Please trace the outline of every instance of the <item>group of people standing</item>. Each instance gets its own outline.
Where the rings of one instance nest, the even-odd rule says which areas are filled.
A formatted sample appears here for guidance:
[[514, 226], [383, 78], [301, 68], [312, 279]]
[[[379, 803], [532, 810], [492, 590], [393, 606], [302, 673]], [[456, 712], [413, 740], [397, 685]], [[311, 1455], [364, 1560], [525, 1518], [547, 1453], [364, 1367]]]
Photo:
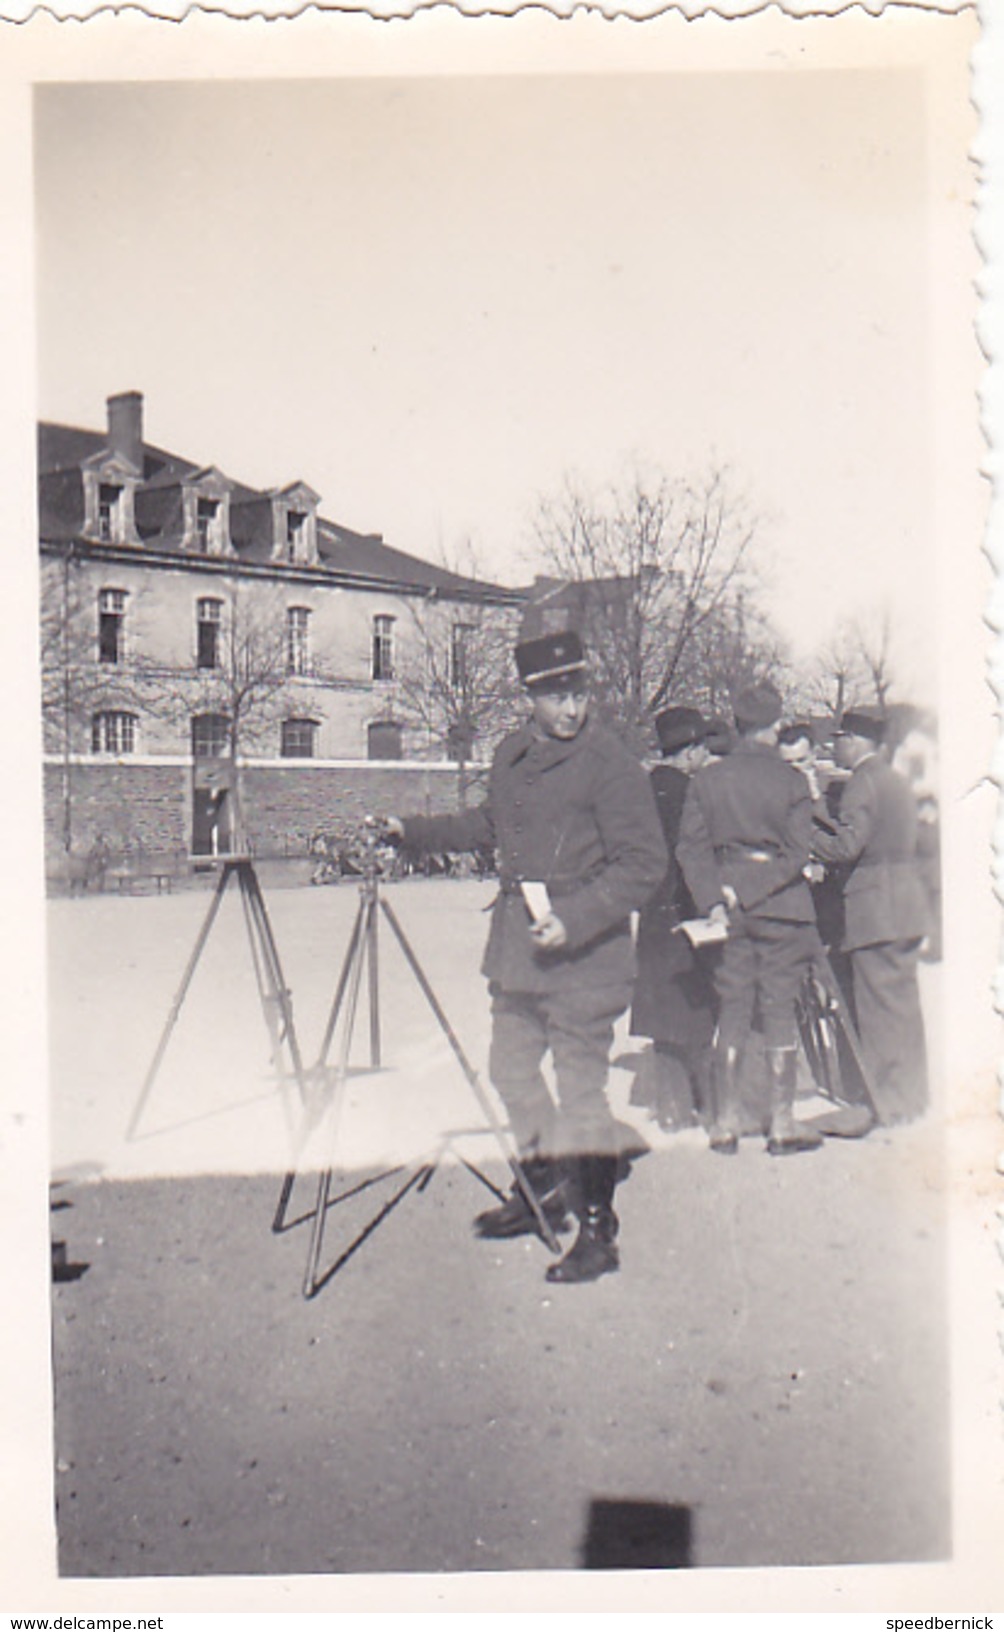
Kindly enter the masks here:
[[[569, 631], [519, 643], [514, 657], [529, 703], [529, 719], [496, 750], [484, 804], [452, 815], [389, 818], [388, 829], [411, 850], [495, 848], [500, 880], [483, 961], [491, 1002], [490, 1076], [506, 1107], [526, 1181], [555, 1232], [578, 1220], [576, 1240], [546, 1274], [552, 1283], [588, 1282], [619, 1268], [614, 1190], [626, 1166], [606, 1088], [615, 1023], [630, 1005], [632, 1033], [653, 1038], [657, 1080], [650, 1101], [658, 1111], [666, 1080], [683, 1087], [716, 1152], [733, 1153], [743, 1132], [742, 1069], [751, 1036], [760, 1036], [769, 1085], [763, 1130], [772, 1156], [816, 1149], [821, 1136], [795, 1117], [798, 997], [822, 949], [812, 892], [825, 867], [842, 868], [846, 928], [862, 1050], [878, 1115], [890, 1123], [920, 1114], [927, 1092], [916, 961], [925, 928], [924, 901], [915, 867], [916, 819], [910, 788], [881, 754], [882, 721], [864, 710], [843, 715], [834, 741], [837, 763], [845, 773], [839, 803], [818, 782], [813, 760], [778, 748], [784, 704], [772, 685], [755, 685], [736, 698], [733, 740], [693, 708], [667, 708], [655, 721], [663, 759], [649, 775], [621, 739], [590, 717], [588, 665], [579, 636]], [[495, 1241], [533, 1233], [539, 1224], [520, 1186], [475, 1220], [478, 1235]], [[553, 1095], [540, 1069], [548, 1052], [553, 1066]]]

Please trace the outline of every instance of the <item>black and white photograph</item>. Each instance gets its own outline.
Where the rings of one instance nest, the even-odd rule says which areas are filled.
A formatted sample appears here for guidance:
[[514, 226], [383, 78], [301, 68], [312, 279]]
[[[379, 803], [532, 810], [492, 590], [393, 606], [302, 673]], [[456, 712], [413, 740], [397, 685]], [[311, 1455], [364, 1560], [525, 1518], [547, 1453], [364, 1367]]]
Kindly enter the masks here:
[[994, 715], [978, 385], [972, 13], [614, 23], [496, 18], [491, 34], [428, 18], [371, 35], [319, 16], [276, 35], [205, 26], [202, 36], [118, 16], [100, 33], [54, 44], [19, 105], [30, 135], [25, 268], [32, 391], [18, 405], [35, 531], [6, 541], [32, 620], [20, 633], [31, 661], [8, 689], [24, 751], [28, 842], [7, 861], [29, 903], [8, 935], [9, 994], [36, 1030], [37, 1077], [16, 1089], [6, 1152], [18, 1166], [19, 1115], [42, 1154], [46, 1266], [36, 1467], [55, 1588], [188, 1584], [297, 1581], [306, 1595], [358, 1579], [466, 1583], [482, 1607], [509, 1608], [506, 1583], [536, 1579], [560, 1608], [602, 1607], [641, 1587], [643, 1608], [756, 1609], [755, 1570], [787, 1609], [884, 1608], [915, 1566], [960, 1614], [993, 1572], [1000, 1493], [987, 1505], [977, 1472], [1000, 1452], [993, 1247], [997, 937], [992, 891]]

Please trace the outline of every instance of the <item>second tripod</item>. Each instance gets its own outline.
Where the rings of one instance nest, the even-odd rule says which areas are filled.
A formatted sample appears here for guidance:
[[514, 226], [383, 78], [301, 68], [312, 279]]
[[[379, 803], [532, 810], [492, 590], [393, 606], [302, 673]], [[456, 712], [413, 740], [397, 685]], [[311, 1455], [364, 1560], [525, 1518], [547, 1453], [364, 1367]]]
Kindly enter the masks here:
[[[364, 973], [368, 975], [370, 1064], [373, 1069], [381, 1066], [379, 923], [382, 916], [446, 1038], [547, 1247], [557, 1255], [562, 1249], [516, 1156], [509, 1150], [504, 1132], [490, 1100], [393, 909], [380, 892], [376, 831], [370, 834], [357, 912], [336, 986], [317, 1062], [310, 1074], [313, 1089], [307, 1115], [307, 1132], [329, 1109], [332, 1118], [331, 1147], [335, 1151], [337, 1131], [347, 1083], [351, 1047], [360, 1004]], [[318, 1271], [334, 1169], [330, 1165], [320, 1173], [303, 1289], [303, 1297], [310, 1298], [319, 1290]], [[287, 1228], [286, 1217], [296, 1177], [292, 1170], [284, 1179], [272, 1230], [278, 1233]], [[342, 1023], [337, 1061], [332, 1072], [327, 1063], [340, 1019]], [[436, 1164], [423, 1168], [421, 1189], [427, 1184]]]

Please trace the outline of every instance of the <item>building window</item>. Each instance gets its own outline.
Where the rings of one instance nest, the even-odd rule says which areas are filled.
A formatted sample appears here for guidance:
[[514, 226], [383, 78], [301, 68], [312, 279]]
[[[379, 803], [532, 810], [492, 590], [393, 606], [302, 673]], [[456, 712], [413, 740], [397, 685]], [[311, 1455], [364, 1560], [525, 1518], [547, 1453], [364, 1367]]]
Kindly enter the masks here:
[[394, 617], [387, 615], [376, 615], [373, 622], [372, 679], [386, 681], [394, 678]]
[[290, 607], [287, 611], [287, 672], [291, 675], [305, 675], [309, 673], [310, 664], [309, 635], [310, 609], [303, 607]]
[[194, 758], [222, 757], [226, 754], [229, 746], [229, 734], [230, 722], [228, 716], [216, 714], [206, 714], [193, 717], [191, 724], [192, 736], [192, 753]]
[[282, 721], [281, 729], [281, 757], [300, 758], [310, 758], [314, 757], [317, 722], [311, 719], [293, 718]]
[[303, 559], [306, 534], [307, 514], [301, 511], [289, 510], [286, 514], [286, 557], [289, 562], [295, 562]]
[[98, 496], [98, 536], [100, 540], [113, 541], [119, 536], [120, 504], [123, 490], [120, 485], [100, 482]]
[[197, 601], [197, 668], [202, 669], [217, 669], [220, 665], [220, 645], [222, 610], [222, 602], [214, 598], [202, 598]]
[[125, 711], [109, 710], [92, 715], [92, 749], [93, 753], [125, 754], [134, 753], [136, 745], [136, 716]]
[[465, 623], [455, 623], [452, 627], [451, 637], [450, 670], [451, 687], [455, 690], [462, 691], [466, 689], [468, 681], [468, 668], [469, 641], [472, 631], [472, 625]]
[[399, 760], [403, 758], [402, 727], [393, 721], [380, 721], [369, 724], [367, 734], [367, 755], [370, 760]]
[[199, 497], [197, 501], [196, 514], [196, 539], [198, 552], [209, 555], [216, 541], [217, 531], [217, 523], [220, 507], [218, 500]]
[[126, 592], [119, 589], [106, 588], [100, 591], [98, 599], [98, 654], [100, 663], [119, 664], [124, 658], [124, 632], [126, 601]]

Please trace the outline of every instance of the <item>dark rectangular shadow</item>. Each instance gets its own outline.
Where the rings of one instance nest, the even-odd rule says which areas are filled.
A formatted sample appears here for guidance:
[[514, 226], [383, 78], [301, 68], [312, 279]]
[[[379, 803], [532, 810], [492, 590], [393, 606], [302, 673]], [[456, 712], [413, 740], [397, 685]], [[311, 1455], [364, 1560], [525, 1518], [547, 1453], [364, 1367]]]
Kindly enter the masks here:
[[593, 1499], [590, 1504], [588, 1522], [582, 1549], [582, 1568], [607, 1570], [688, 1568], [692, 1566], [692, 1512], [688, 1506], [640, 1500]]

